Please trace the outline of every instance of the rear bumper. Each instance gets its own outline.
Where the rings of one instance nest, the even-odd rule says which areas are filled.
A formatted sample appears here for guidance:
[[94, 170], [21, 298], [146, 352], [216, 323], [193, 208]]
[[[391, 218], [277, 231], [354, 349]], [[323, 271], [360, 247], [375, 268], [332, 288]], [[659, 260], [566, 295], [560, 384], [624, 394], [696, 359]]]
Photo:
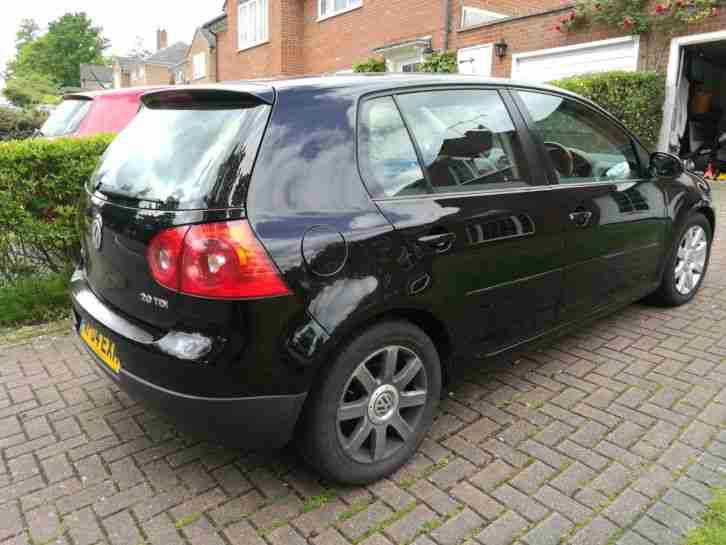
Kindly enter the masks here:
[[[151, 408], [171, 417], [178, 427], [199, 436], [217, 441], [229, 446], [248, 449], [277, 448], [287, 443], [292, 437], [307, 394], [216, 397], [176, 391], [167, 387], [159, 380], [152, 382], [122, 367], [117, 374], [113, 371], [81, 340], [83, 345], [102, 371], [134, 399]], [[157, 356], [144, 352], [153, 338], [153, 333], [140, 330], [137, 324], [132, 324], [116, 313], [91, 293], [87, 286], [75, 284], [70, 291], [75, 320], [75, 331], [78, 335], [81, 323], [88, 322], [116, 344], [122, 361], [126, 362], [134, 356], [133, 367], [158, 364]], [[114, 321], [108, 321], [111, 314]], [[179, 361], [179, 366], [186, 363]]]

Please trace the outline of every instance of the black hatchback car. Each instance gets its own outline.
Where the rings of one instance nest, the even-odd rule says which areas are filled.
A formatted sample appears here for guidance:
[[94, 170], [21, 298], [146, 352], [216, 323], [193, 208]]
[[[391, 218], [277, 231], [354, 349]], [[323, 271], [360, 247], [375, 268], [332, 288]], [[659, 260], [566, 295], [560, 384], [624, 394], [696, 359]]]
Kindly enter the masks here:
[[692, 299], [706, 273], [715, 220], [708, 186], [669, 154], [651, 154], [613, 117], [589, 101], [554, 88], [463, 76], [394, 75], [309, 78], [156, 91], [145, 95], [140, 113], [110, 146], [86, 188], [81, 204], [82, 263], [71, 280], [76, 330], [106, 373], [133, 397], [179, 416], [179, 424], [206, 431], [228, 443], [245, 447], [277, 447], [296, 437], [307, 460], [328, 478], [349, 483], [366, 483], [391, 473], [411, 456], [433, 422], [443, 383], [459, 366], [562, 331], [647, 296], [669, 306]]

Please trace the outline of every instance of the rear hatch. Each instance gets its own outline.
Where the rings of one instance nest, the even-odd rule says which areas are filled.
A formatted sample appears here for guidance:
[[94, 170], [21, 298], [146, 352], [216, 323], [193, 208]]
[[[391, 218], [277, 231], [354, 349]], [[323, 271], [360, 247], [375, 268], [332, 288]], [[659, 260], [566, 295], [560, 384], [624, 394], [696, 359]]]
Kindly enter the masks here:
[[[244, 191], [266, 125], [274, 95], [270, 88], [228, 90], [217, 88], [199, 88], [194, 90], [165, 90], [144, 95], [140, 112], [109, 147], [87, 185], [81, 204], [80, 225], [84, 264], [89, 285], [97, 296], [128, 316], [158, 328], [167, 329], [182, 321], [187, 325], [211, 326], [208, 306], [219, 302], [180, 296], [175, 291], [162, 286], [153, 277], [147, 259], [147, 251], [152, 240], [162, 231], [177, 226], [244, 217]], [[193, 324], [203, 316], [205, 324]]]

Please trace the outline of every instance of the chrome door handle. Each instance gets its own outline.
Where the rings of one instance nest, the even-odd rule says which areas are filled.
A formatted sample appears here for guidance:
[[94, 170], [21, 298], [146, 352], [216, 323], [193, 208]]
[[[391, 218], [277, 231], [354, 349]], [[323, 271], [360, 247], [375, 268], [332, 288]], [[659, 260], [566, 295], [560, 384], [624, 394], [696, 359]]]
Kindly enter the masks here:
[[451, 249], [456, 238], [455, 232], [444, 232], [443, 233], [439, 233], [422, 236], [417, 239], [419, 243], [433, 249], [438, 253], [443, 253]]
[[579, 210], [570, 213], [569, 216], [570, 219], [573, 224], [578, 227], [586, 227], [589, 223], [592, 217], [592, 211]]

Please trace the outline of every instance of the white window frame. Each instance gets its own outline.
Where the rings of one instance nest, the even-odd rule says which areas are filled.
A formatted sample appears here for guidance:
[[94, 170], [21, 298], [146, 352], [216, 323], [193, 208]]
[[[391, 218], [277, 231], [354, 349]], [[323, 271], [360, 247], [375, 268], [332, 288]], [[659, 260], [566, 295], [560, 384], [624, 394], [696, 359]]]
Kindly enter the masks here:
[[[504, 19], [511, 17], [511, 16], [487, 10], [472, 6], [463, 6], [461, 14], [461, 29], [469, 28]], [[482, 16], [490, 18], [488, 20], [481, 22], [467, 25], [465, 24], [467, 12], [472, 13], [476, 13]]]
[[[347, 7], [336, 10], [335, 7], [335, 0], [317, 0], [318, 8], [318, 21], [322, 21], [327, 19], [333, 17], [361, 8], [363, 4], [362, 0], [345, 0]], [[325, 13], [323, 13], [323, 5], [324, 1], [326, 5], [330, 5], [330, 9]]]
[[145, 67], [143, 66], [139, 66], [137, 70], [137, 79], [141, 79], [145, 78]]
[[[237, 37], [238, 41], [238, 50], [240, 51], [254, 47], [269, 41], [269, 0], [247, 0], [240, 3], [238, 7], [238, 33]], [[248, 24], [252, 15], [252, 25]]]
[[193, 65], [193, 80], [203, 79], [207, 75], [206, 60], [206, 52], [199, 52], [194, 55], [192, 59]]

